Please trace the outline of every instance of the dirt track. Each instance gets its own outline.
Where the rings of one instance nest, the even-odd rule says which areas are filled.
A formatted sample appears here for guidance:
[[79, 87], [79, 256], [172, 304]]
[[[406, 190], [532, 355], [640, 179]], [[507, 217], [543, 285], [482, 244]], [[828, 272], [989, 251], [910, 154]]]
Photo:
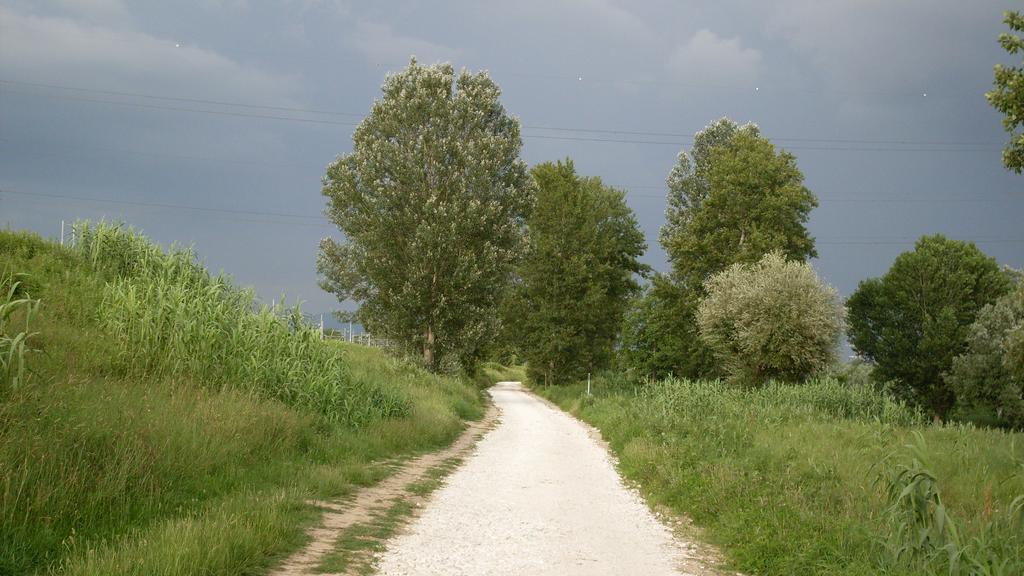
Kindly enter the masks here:
[[393, 504], [400, 499], [415, 501], [420, 499], [409, 492], [410, 485], [425, 478], [431, 469], [447, 461], [465, 456], [484, 432], [494, 425], [497, 417], [497, 409], [492, 407], [481, 421], [471, 423], [455, 442], [446, 449], [421, 456], [403, 464], [397, 471], [377, 484], [361, 490], [348, 499], [332, 502], [315, 501], [310, 503], [324, 510], [320, 523], [309, 532], [310, 542], [302, 549], [290, 557], [280, 566], [271, 572], [272, 576], [304, 576], [323, 573], [318, 569], [320, 563], [335, 547], [337, 541], [346, 531], [380, 516]]
[[475, 451], [432, 498], [420, 516], [398, 537], [389, 542], [380, 565], [380, 573], [390, 575], [535, 575], [714, 574], [709, 564], [694, 546], [674, 537], [671, 531], [659, 522], [635, 492], [624, 487], [608, 453], [589, 428], [523, 389], [518, 383], [500, 383], [490, 391], [500, 412], [500, 424], [479, 442]]

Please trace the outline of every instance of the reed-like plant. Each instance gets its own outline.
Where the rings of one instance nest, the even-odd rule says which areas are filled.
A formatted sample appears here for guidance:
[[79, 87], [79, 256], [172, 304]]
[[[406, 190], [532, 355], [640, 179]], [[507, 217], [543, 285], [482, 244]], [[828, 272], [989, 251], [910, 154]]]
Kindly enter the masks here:
[[[1015, 537], [1024, 526], [1024, 496], [1016, 497], [1004, 511], [997, 511], [974, 538], [964, 538], [956, 520], [943, 502], [938, 480], [927, 465], [925, 438], [919, 431], [914, 431], [914, 442], [905, 446], [907, 462], [899, 462], [880, 477], [889, 504], [885, 516], [885, 534], [879, 539], [880, 569], [949, 576], [1007, 576], [1024, 573], [1024, 556]], [[899, 455], [892, 455], [879, 463], [883, 469]]]
[[320, 341], [319, 332], [303, 320], [299, 306], [260, 304], [253, 291], [236, 287], [227, 276], [209, 274], [190, 250], [173, 247], [166, 252], [132, 229], [120, 225], [80, 223], [78, 227], [79, 248], [95, 266], [103, 269], [114, 278], [106, 285], [99, 315], [100, 324], [119, 344], [114, 365], [128, 374], [186, 378], [214, 387], [231, 387], [319, 412], [330, 420], [358, 425], [384, 417], [404, 414], [409, 408], [409, 403], [396, 388], [367, 385], [351, 379], [338, 351]]
[[0, 274], [0, 398], [23, 385], [26, 377], [26, 366], [25, 357], [29, 349], [28, 343], [34, 334], [30, 329], [31, 320], [39, 305], [39, 301], [21, 294], [19, 290], [21, 283], [16, 274], [6, 270]]

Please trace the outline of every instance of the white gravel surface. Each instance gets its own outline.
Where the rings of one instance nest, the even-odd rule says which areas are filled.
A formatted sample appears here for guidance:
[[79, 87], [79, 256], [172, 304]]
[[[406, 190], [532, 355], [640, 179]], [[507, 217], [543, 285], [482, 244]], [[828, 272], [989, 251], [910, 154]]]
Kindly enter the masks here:
[[389, 542], [380, 565], [380, 573], [390, 575], [632, 575], [652, 576], [685, 573], [681, 569], [690, 547], [674, 539], [672, 533], [658, 521], [636, 493], [624, 486], [605, 449], [581, 423], [525, 391], [518, 383], [499, 383], [490, 392], [500, 412], [500, 424], [480, 441], [475, 452], [434, 495], [427, 507], [402, 535]]

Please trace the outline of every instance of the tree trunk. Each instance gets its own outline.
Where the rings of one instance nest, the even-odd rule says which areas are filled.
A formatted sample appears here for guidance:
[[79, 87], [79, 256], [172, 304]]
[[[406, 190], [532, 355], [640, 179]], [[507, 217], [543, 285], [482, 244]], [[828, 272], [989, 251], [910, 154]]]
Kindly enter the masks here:
[[425, 340], [423, 348], [423, 359], [427, 368], [432, 371], [434, 370], [434, 346], [435, 338], [431, 327], [429, 325], [425, 331]]

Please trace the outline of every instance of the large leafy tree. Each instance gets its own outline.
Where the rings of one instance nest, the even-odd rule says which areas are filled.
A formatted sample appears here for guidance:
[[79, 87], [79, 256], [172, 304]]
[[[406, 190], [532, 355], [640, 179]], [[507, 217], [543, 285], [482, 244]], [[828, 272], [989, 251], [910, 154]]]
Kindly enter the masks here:
[[[1005, 66], [997, 64], [994, 68], [994, 89], [985, 95], [993, 107], [1004, 115], [1004, 128], [1010, 135], [1010, 140], [1003, 150], [1003, 163], [1009, 169], [1021, 174], [1024, 169], [1024, 97], [1024, 68], [1017, 66]], [[1015, 11], [1007, 11], [1004, 16], [1004, 21], [1011, 31], [1000, 34], [998, 41], [1011, 56], [1024, 51], [1024, 37], [1014, 33], [1024, 32], [1024, 15]]]
[[805, 227], [811, 210], [818, 205], [816, 198], [803, 184], [803, 177], [792, 154], [778, 150], [751, 125], [738, 127], [727, 120], [721, 120], [704, 131], [713, 139], [711, 144], [700, 134], [694, 148], [692, 164], [683, 155], [669, 179], [669, 211], [662, 241], [672, 263], [674, 276], [688, 286], [703, 282], [711, 275], [735, 263], [755, 263], [767, 252], [778, 251], [789, 259], [802, 260], [816, 255], [814, 244]]
[[323, 240], [318, 265], [324, 289], [361, 304], [358, 317], [373, 332], [381, 333], [421, 352], [427, 366], [436, 370], [443, 360], [472, 361], [493, 335], [496, 305], [522, 247], [523, 228], [532, 202], [532, 186], [526, 166], [520, 159], [521, 140], [519, 122], [508, 115], [500, 102], [500, 88], [484, 73], [454, 72], [451, 65], [420, 66], [414, 59], [404, 71], [386, 78], [382, 95], [353, 134], [353, 151], [329, 165], [322, 190], [328, 201], [327, 214], [345, 235], [345, 241]]
[[735, 264], [706, 281], [707, 296], [698, 307], [697, 318], [701, 337], [712, 347], [734, 381], [747, 384], [756, 385], [772, 380], [799, 382], [835, 362], [844, 311], [834, 288], [821, 281], [809, 263], [797, 261], [788, 261], [777, 251], [765, 255], [757, 264]]
[[863, 280], [847, 302], [850, 341], [856, 352], [876, 364], [875, 375], [883, 381], [894, 381], [898, 389], [931, 410], [937, 418], [945, 418], [955, 399], [954, 390], [942, 376], [950, 370], [954, 357], [966, 351], [970, 327], [980, 310], [1008, 292], [1012, 285], [1009, 275], [973, 244], [936, 235], [919, 238], [913, 251], [900, 254], [884, 277]]
[[571, 161], [540, 164], [531, 171], [538, 186], [536, 206], [528, 222], [529, 247], [519, 268], [519, 282], [510, 301], [508, 323], [513, 328], [531, 377], [537, 382], [556, 383], [571, 381], [609, 364], [629, 297], [640, 288], [635, 277], [646, 269], [637, 259], [647, 247], [634, 215], [625, 202], [623, 192], [604, 185], [599, 178], [578, 177]]
[[704, 282], [712, 275], [736, 263], [755, 263], [767, 252], [778, 251], [788, 259], [801, 261], [816, 255], [814, 244], [805, 227], [811, 210], [817, 205], [816, 197], [803, 185], [803, 177], [792, 154], [778, 150], [751, 124], [741, 126], [724, 117], [699, 132], [689, 153], [681, 153], [667, 180], [669, 189], [666, 222], [661, 231], [660, 240], [672, 266], [671, 274], [655, 278], [649, 296], [655, 301], [633, 308], [638, 313], [630, 317], [644, 320], [644, 325], [656, 331], [645, 336], [629, 326], [626, 331], [631, 337], [664, 343], [651, 356], [641, 352], [633, 354], [639, 361], [638, 368], [658, 374], [669, 372], [688, 377], [713, 374], [709, 361], [711, 353], [699, 339], [695, 316], [698, 304], [704, 295]]
[[966, 352], [953, 360], [952, 368], [945, 378], [955, 392], [958, 406], [965, 414], [985, 422], [1024, 429], [1024, 283], [1019, 283], [1013, 291], [999, 299], [996, 303], [983, 308], [969, 331]]

